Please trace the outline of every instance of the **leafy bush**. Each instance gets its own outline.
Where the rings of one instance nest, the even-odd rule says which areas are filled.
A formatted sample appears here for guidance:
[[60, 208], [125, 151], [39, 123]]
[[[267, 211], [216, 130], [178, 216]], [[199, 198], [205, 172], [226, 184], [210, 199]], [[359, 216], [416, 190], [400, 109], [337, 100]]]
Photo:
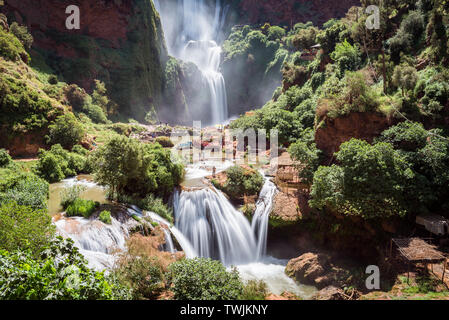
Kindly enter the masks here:
[[340, 145], [340, 151], [335, 154], [339, 165], [333, 165], [329, 167], [320, 166], [314, 175], [310, 205], [318, 209], [328, 208], [344, 215], [355, 215], [367, 219], [379, 217], [403, 216], [408, 212], [410, 203], [404, 196], [409, 186], [413, 181], [414, 175], [409, 163], [388, 143], [379, 143], [372, 145], [362, 140], [352, 139]]
[[58, 82], [58, 77], [55, 75], [51, 75], [48, 79], [48, 83], [52, 85], [54, 85], [58, 84], [59, 80]]
[[17, 204], [30, 207], [34, 209], [40, 209], [47, 210], [47, 202], [49, 195], [49, 186], [47, 182], [32, 174], [26, 173], [28, 174], [21, 174], [17, 176], [19, 178], [15, 184], [11, 188], [6, 190], [3, 195], [0, 191], [0, 203], [12, 200], [16, 202]]
[[345, 115], [352, 112], [370, 112], [377, 111], [380, 104], [378, 96], [374, 89], [368, 86], [362, 73], [358, 72], [348, 72], [346, 75], [343, 90], [336, 94], [331, 94], [320, 100], [317, 109], [317, 115], [320, 117], [326, 115], [331, 118], [334, 118]]
[[66, 210], [66, 216], [71, 217], [76, 216], [80, 216], [85, 218], [89, 218], [92, 214], [98, 207], [98, 204], [91, 200], [86, 200], [80, 199], [78, 198], [70, 204], [68, 206]]
[[162, 196], [166, 196], [172, 192], [174, 187], [180, 183], [183, 175], [183, 168], [182, 164], [172, 163], [170, 151], [164, 149], [158, 144], [145, 144], [133, 139], [117, 136], [108, 141], [105, 145], [101, 146], [94, 154], [94, 168], [95, 178], [97, 182], [110, 188], [111, 194], [114, 197], [119, 194], [128, 195], [135, 197], [144, 197], [148, 194], [153, 193]]
[[12, 33], [8, 32], [2, 28], [0, 28], [0, 55], [4, 57], [5, 59], [15, 61], [19, 60], [22, 57], [26, 57], [26, 61], [29, 57], [19, 39]]
[[174, 147], [174, 145], [172, 141], [171, 141], [169, 137], [160, 136], [162, 137], [156, 137], [156, 142], [160, 144], [162, 147], [166, 148], [170, 148]]
[[60, 192], [61, 203], [60, 203], [63, 208], [63, 209], [67, 209], [67, 207], [77, 200], [80, 196], [86, 189], [86, 187], [82, 185], [75, 185], [71, 187], [66, 187], [65, 189]]
[[221, 262], [209, 259], [201, 258], [194, 259], [185, 259], [174, 263], [169, 266], [169, 273], [171, 281], [173, 285], [172, 290], [175, 295], [175, 299], [182, 300], [235, 300], [243, 293], [243, 286], [240, 280], [237, 269], [228, 272]]
[[106, 224], [112, 224], [111, 215], [112, 214], [108, 211], [102, 211], [99, 216], [99, 220]]
[[91, 173], [91, 164], [86, 156], [83, 155], [84, 151], [78, 147], [73, 149], [79, 153], [66, 151], [58, 144], [54, 144], [49, 151], [40, 150], [38, 157], [39, 161], [34, 169], [37, 175], [51, 183], [57, 182], [67, 177], [74, 176], [81, 173]]
[[155, 299], [157, 296], [165, 286], [165, 279], [162, 267], [157, 257], [149, 257], [145, 255], [141, 256], [132, 255], [128, 255], [125, 259], [119, 262], [119, 267], [115, 271], [120, 282], [124, 284], [131, 289], [133, 299]]
[[276, 40], [280, 40], [284, 37], [286, 33], [285, 29], [282, 28], [278, 26], [271, 26], [268, 30], [267, 34], [267, 38], [270, 40], [274, 41]]
[[49, 244], [43, 252], [36, 258], [30, 251], [10, 251], [0, 250], [0, 300], [108, 300], [127, 299], [131, 298], [129, 290], [118, 283], [115, 278], [106, 275], [102, 272], [93, 271], [87, 267], [87, 262], [74, 246], [72, 239], [64, 240], [60, 237]]
[[85, 134], [85, 130], [72, 113], [67, 113], [67, 114], [60, 116], [56, 119], [54, 123], [49, 126], [49, 134], [47, 138], [49, 144], [59, 144], [63, 147], [67, 149], [71, 149], [74, 145], [79, 144], [82, 140]]
[[301, 178], [302, 182], [308, 185], [312, 184], [315, 171], [317, 170], [320, 163], [320, 156], [321, 152], [314, 143], [309, 143], [302, 141], [298, 141], [291, 145], [288, 150], [293, 160], [297, 161], [295, 166], [299, 172], [299, 177]]
[[269, 293], [267, 285], [264, 281], [260, 280], [250, 280], [243, 286], [243, 291], [239, 299], [242, 300], [265, 300]]
[[25, 48], [30, 49], [33, 43], [33, 39], [32, 35], [28, 32], [28, 30], [26, 26], [19, 26], [17, 22], [13, 22], [10, 26], [10, 32], [14, 34], [15, 35], [17, 39], [19, 39]]
[[20, 249], [25, 250], [29, 249], [32, 254], [36, 254], [42, 251], [54, 235], [54, 227], [52, 224], [51, 218], [44, 209], [40, 209], [36, 210], [30, 207], [20, 205], [13, 201], [8, 202], [0, 205], [0, 249], [11, 251]]
[[51, 183], [59, 182], [65, 178], [65, 174], [61, 168], [60, 157], [49, 152], [43, 154], [39, 156], [39, 162], [36, 168], [36, 173], [42, 178]]
[[330, 57], [334, 60], [338, 67], [340, 71], [340, 76], [343, 77], [346, 71], [356, 71], [359, 67], [361, 63], [361, 57], [360, 59], [361, 54], [359, 49], [356, 45], [351, 45], [346, 39], [345, 41], [336, 45], [335, 50], [331, 53]]
[[46, 129], [49, 122], [62, 113], [61, 109], [53, 107], [51, 101], [42, 96], [41, 92], [37, 91], [35, 87], [28, 82], [23, 80], [19, 80], [5, 73], [0, 73], [0, 123], [4, 128], [9, 130], [13, 134], [20, 134], [36, 130]]
[[9, 154], [5, 149], [0, 149], [0, 168], [3, 167], [9, 166], [12, 162], [12, 159]]
[[245, 195], [247, 196], [256, 195], [260, 192], [262, 188], [264, 183], [263, 176], [258, 172], [252, 169], [246, 168], [240, 167], [242, 166], [235, 165], [226, 170], [227, 179], [224, 185], [219, 187], [227, 194], [234, 199], [239, 199]]

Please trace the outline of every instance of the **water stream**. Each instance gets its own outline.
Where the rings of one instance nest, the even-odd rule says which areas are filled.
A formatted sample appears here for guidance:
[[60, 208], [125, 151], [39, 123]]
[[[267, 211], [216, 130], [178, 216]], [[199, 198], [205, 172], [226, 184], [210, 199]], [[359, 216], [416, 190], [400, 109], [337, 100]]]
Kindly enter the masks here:
[[161, 2], [155, 0], [155, 6], [161, 16], [164, 31], [170, 54], [184, 61], [192, 62], [196, 64], [202, 73], [210, 97], [209, 110], [201, 110], [201, 114], [197, 120], [203, 119], [203, 115], [208, 114], [207, 125], [213, 125], [223, 123], [228, 119], [228, 109], [225, 80], [220, 70], [221, 57], [222, 49], [217, 44], [219, 34], [222, 29], [227, 13], [227, 7], [222, 7], [220, 0], [215, 0], [215, 7], [210, 7], [205, 0], [178, 0], [175, 7], [168, 6], [161, 6]]

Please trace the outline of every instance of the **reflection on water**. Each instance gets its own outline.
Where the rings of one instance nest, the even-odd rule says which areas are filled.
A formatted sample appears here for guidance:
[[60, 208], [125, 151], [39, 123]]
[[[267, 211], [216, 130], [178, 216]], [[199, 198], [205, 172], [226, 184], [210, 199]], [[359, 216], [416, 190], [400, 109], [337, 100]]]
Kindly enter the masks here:
[[79, 195], [82, 199], [89, 200], [97, 201], [103, 204], [108, 202], [106, 199], [106, 189], [94, 183], [92, 176], [88, 175], [79, 175], [79, 176], [63, 180], [63, 181], [56, 183], [50, 185], [50, 196], [48, 206], [50, 216], [51, 215], [55, 215], [61, 212], [63, 209], [60, 204], [61, 200], [61, 193], [65, 188], [70, 187], [76, 185], [82, 185], [87, 189]]

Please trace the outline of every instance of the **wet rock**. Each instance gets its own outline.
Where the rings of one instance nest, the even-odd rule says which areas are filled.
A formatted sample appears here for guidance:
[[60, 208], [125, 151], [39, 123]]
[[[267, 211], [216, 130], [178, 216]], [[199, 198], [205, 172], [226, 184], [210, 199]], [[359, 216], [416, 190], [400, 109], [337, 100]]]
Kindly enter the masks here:
[[302, 284], [318, 286], [316, 287], [321, 288], [327, 286], [329, 279], [325, 277], [328, 270], [330, 269], [329, 258], [327, 255], [314, 253], [306, 253], [298, 257], [293, 259], [289, 261], [285, 270], [286, 274], [291, 277], [295, 279]]

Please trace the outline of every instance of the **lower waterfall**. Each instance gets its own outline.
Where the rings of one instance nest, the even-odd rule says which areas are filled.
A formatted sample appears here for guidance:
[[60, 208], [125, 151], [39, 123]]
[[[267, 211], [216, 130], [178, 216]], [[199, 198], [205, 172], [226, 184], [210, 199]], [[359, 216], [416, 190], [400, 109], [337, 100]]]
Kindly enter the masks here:
[[176, 228], [188, 239], [198, 256], [218, 259], [226, 265], [237, 264], [242, 264], [259, 261], [266, 253], [266, 248], [269, 216], [276, 187], [267, 177], [258, 201], [253, 219], [252, 226], [241, 212], [237, 211], [222, 192], [212, 187], [193, 191], [175, 192], [174, 201], [174, 208]]

